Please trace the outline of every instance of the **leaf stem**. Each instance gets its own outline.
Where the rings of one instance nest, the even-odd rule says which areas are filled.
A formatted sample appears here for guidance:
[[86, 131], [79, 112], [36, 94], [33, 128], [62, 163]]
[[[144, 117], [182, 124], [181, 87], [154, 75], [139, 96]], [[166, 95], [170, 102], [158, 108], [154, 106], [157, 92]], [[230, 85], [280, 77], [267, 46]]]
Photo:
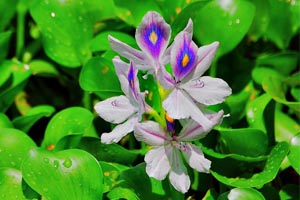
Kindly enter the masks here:
[[25, 17], [27, 9], [27, 8], [21, 1], [17, 6], [17, 24], [16, 41], [16, 56], [19, 60], [20, 58], [20, 57], [24, 47], [25, 25]]

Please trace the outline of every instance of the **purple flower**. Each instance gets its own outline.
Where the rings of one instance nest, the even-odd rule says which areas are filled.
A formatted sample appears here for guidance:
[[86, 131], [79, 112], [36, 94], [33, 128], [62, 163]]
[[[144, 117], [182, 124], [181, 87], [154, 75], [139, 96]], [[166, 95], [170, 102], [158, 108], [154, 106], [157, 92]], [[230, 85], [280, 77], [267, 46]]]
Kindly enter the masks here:
[[134, 125], [140, 121], [143, 113], [148, 109], [148, 105], [145, 102], [144, 98], [145, 94], [140, 92], [139, 87], [139, 83], [137, 77], [137, 72], [134, 67], [133, 63], [128, 64], [122, 61], [121, 61], [119, 57], [114, 57], [113, 61], [121, 86], [122, 90], [126, 96], [122, 95], [118, 96], [109, 98], [103, 101], [97, 103], [94, 108], [99, 115], [101, 117], [105, 120], [112, 123], [119, 124], [109, 133], [103, 133], [101, 136], [101, 141], [108, 144], [113, 142], [117, 142], [123, 137], [129, 133], [133, 131]]
[[[190, 142], [205, 137], [209, 130], [204, 130], [203, 127], [193, 120], [190, 119], [183, 127], [181, 131], [178, 135], [170, 130], [164, 130], [158, 123], [151, 121], [146, 121], [135, 125], [134, 134], [137, 140], [145, 142], [154, 147], [149, 151], [148, 151], [145, 157], [146, 167], [146, 172], [149, 177], [154, 177], [155, 179], [162, 180], [166, 178], [167, 174], [169, 174], [169, 179], [174, 188], [182, 193], [186, 193], [190, 186], [190, 180], [185, 166], [181, 156], [183, 156], [187, 163], [194, 169], [200, 172], [208, 173], [210, 168], [211, 162], [205, 158], [200, 148], [192, 144]], [[218, 113], [210, 114], [206, 113], [206, 116], [214, 126], [220, 123], [223, 117], [223, 110]], [[172, 121], [168, 120], [171, 124]]]

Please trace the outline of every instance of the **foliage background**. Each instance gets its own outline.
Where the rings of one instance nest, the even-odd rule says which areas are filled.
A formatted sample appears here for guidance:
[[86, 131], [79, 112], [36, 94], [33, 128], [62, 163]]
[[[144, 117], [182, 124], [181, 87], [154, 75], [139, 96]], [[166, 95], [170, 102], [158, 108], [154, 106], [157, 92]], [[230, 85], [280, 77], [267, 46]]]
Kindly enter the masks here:
[[[0, 189], [0, 199], [7, 199], [151, 199], [299, 199], [300, 148], [299, 121], [300, 107], [299, 46], [300, 0], [172, 0], [123, 1], [119, 0], [40, 0], [12, 0], [0, 2]], [[220, 41], [220, 47], [214, 62], [207, 74], [224, 79], [233, 90], [233, 95], [228, 98], [226, 102], [211, 109], [223, 109], [231, 115], [206, 137], [197, 143], [212, 162], [211, 174], [200, 174], [191, 170], [192, 186], [189, 192], [183, 196], [170, 187], [167, 180], [160, 182], [146, 177], [143, 157], [148, 147], [135, 141], [132, 136], [128, 136], [118, 144], [106, 145], [100, 143], [99, 136], [102, 132], [109, 131], [113, 127], [94, 114], [93, 105], [100, 100], [122, 93], [111, 60], [116, 54], [111, 50], [107, 38], [109, 34], [137, 48], [134, 38], [135, 29], [144, 14], [151, 9], [160, 13], [172, 27], [172, 36], [182, 30], [190, 17], [194, 21], [194, 39], [199, 46], [215, 41]], [[150, 78], [141, 82], [141, 87], [149, 91], [147, 102], [160, 110], [157, 96], [157, 89]]]

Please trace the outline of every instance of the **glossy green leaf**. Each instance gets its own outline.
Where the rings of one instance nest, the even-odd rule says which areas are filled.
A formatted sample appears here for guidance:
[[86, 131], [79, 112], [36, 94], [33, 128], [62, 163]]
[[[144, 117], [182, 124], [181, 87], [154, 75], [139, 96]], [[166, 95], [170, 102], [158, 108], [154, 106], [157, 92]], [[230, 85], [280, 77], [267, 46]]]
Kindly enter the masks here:
[[[136, 194], [139, 199], [147, 200], [158, 199], [172, 199], [183, 200], [183, 194], [180, 193], [174, 190], [175, 191], [170, 192], [168, 184], [167, 185], [168, 181], [159, 181], [155, 179], [151, 178], [149, 178], [145, 171], [145, 163], [142, 163], [132, 168], [122, 172], [119, 178], [120, 182], [118, 186], [125, 188], [131, 189]], [[143, 180], [143, 184], [141, 184], [139, 180]], [[124, 197], [118, 197], [121, 198], [126, 198], [126, 196], [122, 196]], [[148, 188], [152, 188], [151, 190]]]
[[[219, 130], [221, 137], [221, 141], [223, 142], [229, 153], [232, 153], [250, 157], [255, 157], [263, 155], [266, 153], [268, 145], [268, 139], [266, 134], [262, 131], [258, 129], [251, 128], [229, 129], [225, 129], [225, 128]], [[244, 142], [247, 141], [246, 143]]]
[[0, 167], [9, 167], [19, 169], [21, 164], [24, 160], [29, 154], [29, 152], [31, 149], [36, 147], [36, 145], [28, 135], [27, 135], [23, 132], [19, 130], [10, 128], [0, 128]]
[[[270, 21], [265, 36], [270, 40], [276, 44], [279, 48], [284, 49], [289, 45], [291, 39], [294, 34], [293, 19], [292, 17], [293, 15], [291, 7], [293, 6], [292, 1], [277, 1], [269, 0], [270, 8]], [[285, 17], [281, 17], [283, 16], [278, 13], [284, 13]]]
[[33, 125], [40, 119], [43, 117], [48, 117], [52, 115], [55, 111], [55, 108], [51, 106], [47, 105], [40, 105], [32, 108], [22, 116], [17, 117], [14, 119], [13, 120], [13, 125], [17, 128], [25, 132], [28, 132]]
[[253, 69], [252, 74], [253, 80], [257, 83], [261, 85], [262, 85], [263, 80], [267, 77], [273, 76], [281, 78], [283, 78], [282, 74], [279, 72], [273, 69], [265, 67], [257, 67]]
[[31, 7], [30, 11], [31, 15], [40, 28], [43, 38], [43, 46], [46, 53], [50, 58], [62, 65], [69, 67], [77, 67], [83, 64], [91, 55], [89, 48], [89, 43], [93, 35], [93, 27], [96, 21], [101, 18], [101, 8], [103, 4], [99, 1], [87, 0], [89, 1], [78, 1], [74, 0], [64, 1], [56, 0], [50, 1], [46, 0], [44, 1], [38, 1]]
[[52, 77], [54, 76], [55, 77], [59, 75], [59, 73], [53, 64], [50, 63], [43, 60], [32, 60], [29, 64], [30, 69], [32, 70], [32, 74], [35, 75], [49, 77], [49, 76]]
[[299, 61], [298, 52], [286, 51], [283, 52], [281, 52], [273, 54], [269, 54], [258, 57], [257, 61], [257, 65], [267, 67], [272, 68], [279, 72], [280, 74], [284, 75], [288, 75], [297, 67], [298, 59]]
[[[255, 6], [249, 1], [239, 0], [223, 1], [219, 1], [215, 0], [208, 3], [201, 9], [197, 15], [194, 20], [194, 34], [195, 38], [203, 44], [208, 44], [215, 41], [219, 41], [220, 45], [216, 55], [223, 55], [231, 51], [237, 46], [247, 33], [253, 20], [255, 12]], [[210, 13], [214, 13], [213, 15]]]
[[13, 125], [9, 118], [3, 113], [0, 113], [0, 128], [13, 128]]
[[296, 101], [300, 101], [300, 88], [292, 88], [291, 90], [291, 94]]
[[276, 141], [278, 142], [285, 141], [289, 141], [300, 131], [300, 127], [298, 122], [296, 121], [288, 115], [277, 109], [275, 113], [275, 131]]
[[22, 175], [20, 171], [15, 169], [9, 168], [0, 168], [0, 196], [1, 200], [26, 200], [26, 199], [23, 194], [22, 187]]
[[217, 199], [217, 195], [216, 191], [209, 189], [206, 193], [204, 197], [203, 196], [203, 200], [216, 200]]
[[[5, 72], [5, 75], [3, 75], [6, 80], [9, 73], [5, 70], [9, 70], [11, 71], [11, 75], [5, 84], [4, 88], [0, 87], [0, 112], [5, 112], [11, 105], [16, 95], [23, 89], [26, 84], [27, 80], [30, 76], [32, 71], [28, 70], [28, 66], [18, 62], [14, 61], [5, 61], [0, 65], [0, 69], [4, 68]], [[2, 84], [4, 83], [3, 81]]]
[[250, 1], [255, 5], [256, 9], [255, 15], [252, 23], [248, 33], [252, 40], [255, 41], [256, 41], [263, 36], [269, 24], [270, 18], [270, 6], [268, 1], [254, 0]]
[[119, 176], [122, 171], [130, 169], [129, 168], [129, 167], [122, 165], [114, 163], [111, 163], [100, 161], [100, 163], [104, 176], [104, 193], [109, 191], [113, 189], [117, 183], [117, 180]]
[[113, 188], [108, 194], [107, 197], [112, 200], [117, 199], [134, 200], [140, 200], [140, 198], [136, 195], [138, 194], [135, 194], [132, 190], [128, 188], [116, 187], [117, 188]]
[[44, 139], [41, 146], [50, 150], [54, 149], [57, 142], [62, 138], [67, 135], [75, 134], [82, 135], [89, 135], [88, 131], [91, 126], [92, 126], [92, 122], [94, 117], [92, 113], [88, 110], [81, 107], [69, 107], [59, 112], [52, 117], [46, 128]]
[[167, 1], [162, 1], [158, 2], [160, 8], [162, 12], [162, 15], [166, 21], [174, 21], [179, 14], [185, 10], [188, 5], [192, 4], [193, 1], [187, 0], [173, 0], [171, 4]]
[[264, 196], [261, 193], [254, 189], [250, 188], [235, 188], [231, 190], [230, 191], [228, 195], [228, 200], [261, 200], [265, 200]]
[[292, 166], [299, 175], [300, 173], [300, 164], [299, 160], [300, 156], [300, 135], [299, 133], [291, 139], [290, 144], [290, 151], [288, 155], [289, 162], [290, 162]]
[[10, 38], [12, 34], [12, 31], [7, 31], [5, 32], [0, 32], [0, 49], [2, 49], [2, 51], [0, 53], [0, 61], [1, 61], [7, 56], [9, 44]]
[[95, 57], [91, 59], [83, 66], [83, 67], [80, 74], [79, 81], [81, 88], [86, 91], [95, 93], [103, 99], [114, 96], [121, 95], [122, 93], [120, 86], [120, 84], [113, 65], [112, 61], [109, 61], [101, 57]]
[[272, 149], [264, 167], [263, 171], [259, 173], [254, 173], [251, 178], [235, 177], [230, 177], [230, 178], [222, 175], [215, 171], [211, 170], [211, 174], [219, 181], [227, 185], [235, 187], [242, 187], [240, 188], [249, 187], [260, 187], [269, 182], [273, 180], [276, 176], [279, 170], [280, 166], [287, 154], [289, 149], [288, 150], [288, 145], [286, 142], [283, 142], [279, 143]]
[[281, 189], [279, 193], [280, 197], [280, 200], [295, 200], [300, 198], [299, 189], [299, 185], [294, 185], [290, 184], [288, 185], [284, 185]]
[[77, 148], [82, 149], [90, 153], [94, 156], [99, 160], [101, 161], [112, 162], [122, 164], [131, 164], [137, 159], [138, 155], [138, 154], [132, 151], [130, 151], [117, 144], [102, 144], [99, 138], [85, 137], [83, 137], [80, 143]]
[[135, 47], [136, 49], [137, 45], [135, 39], [131, 36], [127, 34], [121, 32], [109, 31], [105, 31], [107, 32], [102, 32], [96, 36], [95, 36], [91, 42], [90, 47], [92, 51], [106, 51], [111, 49], [108, 38], [109, 34], [110, 35], [127, 44], [130, 46]]
[[18, 0], [12, 0], [10, 1], [0, 1], [0, 31], [1, 31], [9, 24], [15, 13], [16, 9], [16, 7]]
[[115, 4], [117, 8], [116, 12], [117, 16], [130, 25], [132, 25], [136, 27], [141, 23], [142, 18], [146, 12], [150, 10], [155, 11], [161, 13], [160, 9], [158, 5], [155, 0], [140, 1], [138, 0], [125, 1], [121, 0], [114, 0]]
[[95, 158], [88, 153], [84, 151], [76, 149], [71, 149], [58, 152], [51, 152], [41, 149], [31, 150], [30, 155], [22, 165], [22, 174], [27, 184], [37, 192], [47, 199], [63, 199], [67, 200], [96, 199], [102, 200], [103, 182], [103, 175], [101, 167]]
[[275, 77], [266, 77], [263, 82], [263, 88], [274, 100], [287, 106], [294, 110], [294, 112], [299, 113], [300, 111], [300, 102], [295, 102], [287, 101], [285, 97], [285, 90], [284, 86], [286, 86], [283, 81], [282, 79]]

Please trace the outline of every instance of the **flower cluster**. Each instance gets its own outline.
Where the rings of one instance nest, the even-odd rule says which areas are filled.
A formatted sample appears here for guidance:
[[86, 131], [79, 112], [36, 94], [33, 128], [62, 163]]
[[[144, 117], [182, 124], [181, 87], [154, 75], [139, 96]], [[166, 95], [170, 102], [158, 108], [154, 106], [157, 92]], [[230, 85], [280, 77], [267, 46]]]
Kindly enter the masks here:
[[[208, 110], [207, 106], [222, 103], [231, 93], [231, 89], [225, 81], [207, 76], [202, 76], [210, 65], [218, 47], [219, 43], [217, 42], [198, 48], [192, 39], [193, 24], [191, 19], [187, 25], [174, 39], [173, 43], [169, 46], [171, 28], [159, 14], [153, 11], [146, 13], [136, 31], [135, 37], [140, 50], [135, 49], [109, 35], [111, 48], [125, 58], [129, 60], [129, 64], [123, 61], [117, 55], [113, 60], [117, 75], [121, 84], [121, 88], [125, 95], [113, 97], [100, 102], [95, 105], [96, 112], [106, 121], [117, 124], [111, 133], [103, 133], [100, 140], [107, 144], [120, 141], [124, 136], [133, 131], [137, 140], [144, 142], [154, 147], [145, 155], [147, 175], [162, 181], [169, 173], [169, 180], [175, 189], [183, 193], [187, 192], [190, 186], [190, 180], [183, 159], [194, 169], [200, 172], [209, 173], [211, 162], [205, 158], [200, 148], [191, 142], [202, 138], [215, 126], [221, 123], [223, 116], [223, 110], [216, 113]], [[145, 98], [147, 91], [141, 92], [137, 76], [138, 70], [147, 71], [147, 75], [152, 75], [155, 79], [159, 88], [162, 108], [159, 112], [146, 103]], [[175, 130], [174, 124], [179, 121], [183, 127], [179, 133]], [[142, 119], [144, 114], [152, 116], [155, 121]], [[167, 64], [171, 64], [172, 74], [165, 69]]]

